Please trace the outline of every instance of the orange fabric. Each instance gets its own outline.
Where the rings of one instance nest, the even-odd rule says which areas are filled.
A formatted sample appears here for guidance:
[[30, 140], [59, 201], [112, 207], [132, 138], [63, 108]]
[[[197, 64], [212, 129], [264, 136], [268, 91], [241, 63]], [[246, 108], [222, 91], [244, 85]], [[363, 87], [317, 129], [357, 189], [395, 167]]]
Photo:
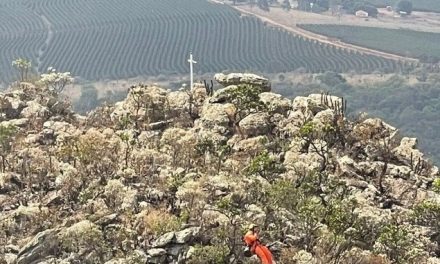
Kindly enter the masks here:
[[260, 259], [262, 264], [273, 264], [273, 258], [272, 254], [269, 249], [265, 246], [260, 244], [259, 240], [258, 239], [258, 235], [255, 235], [252, 231], [248, 231], [250, 232], [247, 232], [244, 238], [245, 243], [250, 247], [251, 247], [251, 252], [257, 255]]
[[273, 258], [271, 253], [267, 247], [262, 245], [257, 245], [255, 249], [255, 252], [260, 259], [262, 264], [273, 264]]

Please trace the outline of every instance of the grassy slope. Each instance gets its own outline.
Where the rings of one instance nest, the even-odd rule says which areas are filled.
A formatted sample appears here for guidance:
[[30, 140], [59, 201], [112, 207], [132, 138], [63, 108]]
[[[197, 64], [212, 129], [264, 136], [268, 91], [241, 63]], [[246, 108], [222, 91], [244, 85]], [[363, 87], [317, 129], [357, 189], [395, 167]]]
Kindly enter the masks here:
[[410, 30], [396, 29], [390, 29], [366, 27], [343, 26], [337, 25], [301, 25], [302, 28], [316, 33], [338, 38], [345, 42], [393, 53], [406, 56], [414, 57], [418, 57], [426, 55], [440, 57], [440, 34], [436, 33], [420, 32]]

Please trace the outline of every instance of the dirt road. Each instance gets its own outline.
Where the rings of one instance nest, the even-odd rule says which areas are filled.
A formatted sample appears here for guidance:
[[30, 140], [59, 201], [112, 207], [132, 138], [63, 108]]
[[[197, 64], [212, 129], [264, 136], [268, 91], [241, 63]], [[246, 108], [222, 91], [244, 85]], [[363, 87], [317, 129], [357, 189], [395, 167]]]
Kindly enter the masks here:
[[[358, 52], [364, 54], [379, 56], [388, 59], [400, 61], [411, 62], [419, 62], [419, 60], [414, 58], [410, 58], [376, 50], [363, 47], [347, 43], [321, 35], [302, 29], [296, 26], [296, 24], [291, 24], [287, 25], [276, 21], [264, 14], [260, 12], [254, 12], [247, 10], [243, 7], [239, 6], [228, 5], [245, 15], [254, 16], [260, 19], [270, 25], [282, 28], [289, 32], [299, 35], [305, 38], [317, 41], [337, 47]], [[215, 0], [209, 0], [218, 4], [227, 4], [221, 1]]]

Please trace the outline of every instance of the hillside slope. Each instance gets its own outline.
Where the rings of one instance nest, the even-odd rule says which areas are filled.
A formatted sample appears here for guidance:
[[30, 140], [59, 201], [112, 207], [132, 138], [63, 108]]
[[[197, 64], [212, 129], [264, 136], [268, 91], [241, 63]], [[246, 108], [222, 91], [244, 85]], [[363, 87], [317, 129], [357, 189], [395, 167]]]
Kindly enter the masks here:
[[0, 137], [2, 145], [0, 184], [0, 263], [259, 263], [256, 259], [242, 256], [242, 236], [251, 222], [262, 228], [262, 242], [268, 244], [280, 263], [440, 263], [439, 230], [437, 220], [440, 215], [439, 172], [416, 147], [416, 139], [400, 137], [397, 129], [378, 119], [360, 117], [356, 120], [347, 120], [344, 115], [346, 105], [343, 99], [324, 94], [314, 94], [289, 100], [271, 92], [268, 80], [252, 74], [218, 75], [214, 78], [225, 87], [213, 92], [198, 84], [193, 90], [168, 91], [159, 87], [142, 85], [132, 87], [126, 99], [113, 106], [105, 106], [84, 117], [70, 111], [68, 104], [44, 88], [27, 84], [1, 95], [1, 110]]

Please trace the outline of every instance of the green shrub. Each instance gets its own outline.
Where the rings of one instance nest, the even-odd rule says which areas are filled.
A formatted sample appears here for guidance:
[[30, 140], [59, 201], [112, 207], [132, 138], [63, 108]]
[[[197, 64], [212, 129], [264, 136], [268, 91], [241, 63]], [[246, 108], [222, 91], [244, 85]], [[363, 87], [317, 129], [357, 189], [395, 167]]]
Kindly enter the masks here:
[[435, 179], [433, 183], [433, 187], [432, 187], [434, 192], [439, 193], [440, 193], [440, 178], [436, 178], [438, 179]]
[[421, 255], [421, 251], [414, 242], [411, 236], [411, 233], [406, 226], [402, 225], [394, 224], [388, 224], [382, 229], [380, 234], [377, 240], [375, 247], [376, 252], [385, 254], [392, 260], [396, 263], [400, 264], [407, 263], [416, 263], [415, 260]]
[[269, 155], [268, 151], [264, 151], [258, 155], [252, 160], [250, 164], [245, 170], [248, 175], [254, 175], [256, 174], [270, 181], [273, 181], [276, 176], [281, 173], [284, 172], [284, 167], [272, 157]]
[[196, 246], [192, 255], [190, 259], [187, 263], [190, 264], [222, 264], [227, 263], [229, 262], [227, 258], [229, 253], [229, 249], [225, 246], [221, 245], [209, 246], [203, 246], [200, 245]]
[[439, 221], [440, 217], [440, 204], [430, 201], [423, 201], [423, 202], [419, 204], [414, 207], [412, 217], [415, 221], [418, 224], [433, 227], [438, 229], [436, 230], [440, 230], [440, 225]]
[[180, 229], [182, 222], [183, 221], [179, 218], [162, 210], [151, 210], [144, 216], [143, 221], [143, 226], [145, 230], [144, 233], [151, 234], [156, 237], [172, 231], [176, 231]]

